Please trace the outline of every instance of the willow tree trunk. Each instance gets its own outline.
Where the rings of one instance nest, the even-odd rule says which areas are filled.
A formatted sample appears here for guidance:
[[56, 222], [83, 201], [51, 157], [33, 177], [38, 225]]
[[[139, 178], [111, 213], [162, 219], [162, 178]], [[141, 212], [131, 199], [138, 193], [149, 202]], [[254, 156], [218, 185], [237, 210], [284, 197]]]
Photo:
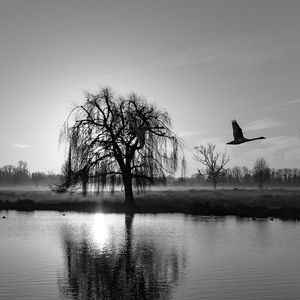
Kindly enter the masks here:
[[123, 176], [124, 187], [125, 191], [125, 205], [131, 206], [135, 205], [135, 203], [133, 195], [132, 180], [132, 176], [130, 172], [126, 172]]
[[83, 169], [80, 178], [81, 176], [82, 188], [82, 194], [85, 198], [87, 196], [88, 182], [89, 170], [87, 166], [86, 165]]
[[82, 194], [85, 198], [87, 195], [87, 191], [88, 181], [84, 178], [82, 181]]

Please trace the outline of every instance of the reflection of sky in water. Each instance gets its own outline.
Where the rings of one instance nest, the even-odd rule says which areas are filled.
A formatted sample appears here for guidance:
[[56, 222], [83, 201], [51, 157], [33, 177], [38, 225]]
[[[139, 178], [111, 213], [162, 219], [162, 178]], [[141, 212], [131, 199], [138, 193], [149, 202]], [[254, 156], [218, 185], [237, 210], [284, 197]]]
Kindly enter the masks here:
[[91, 230], [92, 232], [92, 237], [94, 242], [97, 246], [100, 249], [105, 246], [109, 238], [109, 233], [108, 226], [106, 222], [106, 219], [103, 214], [96, 213], [94, 217], [94, 225], [93, 225]]

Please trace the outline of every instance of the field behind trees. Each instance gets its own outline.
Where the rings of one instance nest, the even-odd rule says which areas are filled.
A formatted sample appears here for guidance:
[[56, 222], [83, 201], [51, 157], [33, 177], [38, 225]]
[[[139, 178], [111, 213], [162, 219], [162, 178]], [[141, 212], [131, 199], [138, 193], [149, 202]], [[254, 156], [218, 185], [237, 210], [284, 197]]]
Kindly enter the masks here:
[[[172, 188], [155, 188], [149, 192], [140, 193], [135, 195], [137, 205], [134, 212], [147, 213], [180, 213], [200, 215], [235, 215], [243, 217], [276, 217], [294, 219], [300, 219], [300, 189], [217, 189], [219, 190], [179, 187]], [[25, 211], [44, 210], [73, 211], [92, 212], [99, 211], [113, 213], [122, 213], [126, 212], [126, 207], [124, 204], [124, 196], [122, 192], [118, 191], [113, 194], [106, 192], [99, 194], [101, 195], [90, 194], [84, 198], [80, 193], [70, 193], [59, 194], [51, 191], [17, 190], [0, 190], [0, 210], [7, 210], [11, 209]]]
[[[134, 208], [134, 212], [149, 213], [180, 213], [202, 215], [236, 215], [244, 217], [274, 217], [300, 219], [300, 169], [270, 169], [264, 180], [263, 188], [259, 188], [254, 171], [244, 167], [235, 166], [227, 169], [219, 179], [218, 187], [215, 191], [210, 177], [204, 170], [200, 170], [192, 176], [183, 178], [176, 178], [171, 176], [155, 181], [152, 187], [148, 187], [142, 192], [135, 187], [134, 192], [137, 206]], [[23, 211], [46, 210], [91, 212], [98, 211], [122, 213], [128, 211], [124, 202], [124, 193], [122, 185], [117, 186], [113, 194], [106, 189], [99, 193], [92, 186], [88, 188], [87, 196], [83, 196], [80, 189], [72, 192], [58, 193], [52, 191], [51, 187], [59, 179], [61, 175], [50, 173], [46, 174], [41, 172], [30, 173], [27, 168], [27, 163], [20, 161], [17, 166], [5, 166], [0, 169], [0, 210], [19, 210]]]

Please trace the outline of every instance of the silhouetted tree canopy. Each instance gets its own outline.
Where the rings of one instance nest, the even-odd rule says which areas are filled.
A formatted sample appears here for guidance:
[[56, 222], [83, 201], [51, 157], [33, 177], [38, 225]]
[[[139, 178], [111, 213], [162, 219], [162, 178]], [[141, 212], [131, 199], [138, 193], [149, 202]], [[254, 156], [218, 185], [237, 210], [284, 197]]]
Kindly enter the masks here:
[[240, 167], [238, 166], [234, 166], [231, 171], [233, 179], [236, 183], [239, 183], [241, 180], [242, 175], [242, 171]]
[[28, 170], [27, 162], [25, 161], [20, 160], [17, 166], [10, 165], [6, 165], [1, 168], [0, 169], [0, 184], [3, 185], [25, 185], [30, 183], [30, 174]]
[[269, 166], [266, 160], [262, 157], [256, 160], [253, 170], [253, 174], [254, 180], [259, 184], [257, 185], [261, 188], [263, 188], [263, 183], [268, 180], [270, 179], [271, 174]]
[[181, 142], [171, 130], [171, 122], [168, 113], [158, 109], [153, 105], [147, 103], [146, 99], [133, 93], [126, 97], [116, 96], [110, 88], [103, 88], [97, 94], [86, 93], [84, 103], [74, 108], [68, 118], [61, 133], [61, 141], [67, 142], [68, 152], [68, 157], [64, 166], [64, 177], [58, 188], [61, 192], [71, 188], [81, 187], [86, 194], [88, 184], [104, 188], [108, 184], [112, 190], [117, 182], [124, 184], [126, 204], [134, 204], [132, 185], [142, 188], [153, 182], [155, 178], [164, 177], [166, 173], [173, 173], [177, 170], [182, 152]]

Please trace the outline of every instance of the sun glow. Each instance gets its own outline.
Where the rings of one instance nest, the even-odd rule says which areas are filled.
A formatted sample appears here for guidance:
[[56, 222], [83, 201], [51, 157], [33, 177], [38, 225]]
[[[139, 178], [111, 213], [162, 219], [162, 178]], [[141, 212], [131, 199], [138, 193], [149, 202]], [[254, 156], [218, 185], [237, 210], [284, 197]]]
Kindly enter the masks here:
[[107, 221], [104, 215], [102, 214], [96, 214], [95, 217], [94, 224], [92, 228], [92, 231], [93, 239], [98, 248], [103, 248], [107, 242], [109, 235], [107, 223]]

